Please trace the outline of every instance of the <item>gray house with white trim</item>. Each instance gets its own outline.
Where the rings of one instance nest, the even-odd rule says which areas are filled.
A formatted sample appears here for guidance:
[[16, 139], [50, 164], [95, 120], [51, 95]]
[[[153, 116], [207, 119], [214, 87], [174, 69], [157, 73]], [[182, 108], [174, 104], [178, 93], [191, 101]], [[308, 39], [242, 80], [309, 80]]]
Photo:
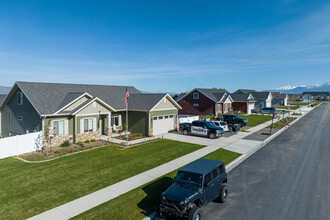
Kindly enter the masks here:
[[[74, 143], [88, 139], [99, 138], [100, 135], [111, 135], [114, 129], [124, 129], [126, 120], [125, 86], [92, 85], [76, 84], [48, 83], [24, 82], [16, 82], [0, 108], [1, 113], [1, 135], [6, 136], [18, 135], [31, 132], [44, 130], [47, 126], [53, 136], [52, 144], [57, 145], [67, 140]], [[173, 129], [176, 127], [178, 111], [181, 107], [167, 94], [143, 94], [133, 86], [128, 87], [130, 95], [128, 106], [128, 131], [135, 133], [141, 133], [145, 136], [161, 134]]]

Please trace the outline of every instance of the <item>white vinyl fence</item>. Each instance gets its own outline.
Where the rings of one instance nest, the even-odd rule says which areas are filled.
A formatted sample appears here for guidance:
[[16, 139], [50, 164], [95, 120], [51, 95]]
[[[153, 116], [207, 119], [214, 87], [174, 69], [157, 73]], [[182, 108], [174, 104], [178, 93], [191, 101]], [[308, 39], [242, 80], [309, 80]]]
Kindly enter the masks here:
[[196, 120], [199, 120], [199, 116], [189, 116], [183, 115], [185, 116], [181, 115], [183, 116], [180, 115], [178, 118], [179, 120], [179, 124], [182, 123], [190, 123]]
[[21, 135], [5, 138], [1, 138], [0, 141], [0, 159], [8, 157], [22, 154], [31, 152], [42, 149], [42, 132], [35, 132], [37, 133], [33, 133]]

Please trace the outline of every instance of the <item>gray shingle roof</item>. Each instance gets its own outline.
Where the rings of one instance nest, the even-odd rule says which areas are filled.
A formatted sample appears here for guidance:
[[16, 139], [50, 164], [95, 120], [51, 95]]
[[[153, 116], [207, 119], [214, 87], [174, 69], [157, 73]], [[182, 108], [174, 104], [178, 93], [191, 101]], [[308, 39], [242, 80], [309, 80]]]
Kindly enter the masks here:
[[226, 90], [218, 89], [209, 89], [197, 88], [195, 89], [208, 97], [212, 100], [217, 103], [218, 102], [222, 99], [227, 92]]
[[94, 101], [96, 99], [90, 98], [92, 99], [89, 99], [84, 102], [72, 110], [70, 111], [65, 111], [65, 110], [58, 113], [61, 114], [72, 114], [74, 113], [84, 106]]
[[1, 95], [8, 94], [9, 93], [11, 88], [10, 87], [0, 86], [0, 93]]
[[267, 99], [269, 95], [269, 92], [251, 92], [252, 96], [256, 99], [258, 100], [261, 99]]
[[287, 95], [286, 94], [282, 94], [277, 92], [272, 92], [272, 94], [273, 98], [278, 99], [285, 99]]
[[1, 106], [7, 95], [0, 94], [0, 106]]
[[242, 102], [255, 101], [255, 99], [248, 99], [248, 98], [250, 95], [250, 93], [246, 94], [230, 94], [230, 95], [232, 98], [234, 102]]
[[[110, 106], [117, 110], [125, 109], [125, 93], [126, 87], [124, 86], [93, 85], [77, 84], [48, 83], [27, 82], [17, 82], [17, 84], [32, 104], [40, 114], [52, 114], [59, 110], [62, 105], [77, 96], [79, 94], [87, 92], [94, 97], [97, 97], [103, 101]], [[137, 94], [142, 94], [135, 87], [129, 86], [128, 88], [130, 95]]]
[[239, 91], [246, 93], [257, 92], [255, 90], [249, 89], [240, 89], [234, 92], [235, 93]]
[[329, 96], [329, 92], [327, 91], [323, 91], [325, 92], [303, 92], [303, 95], [308, 94], [309, 94], [313, 96], [317, 96], [323, 94], [327, 96]]
[[130, 95], [128, 103], [128, 106], [129, 110], [137, 110], [148, 111], [152, 109], [160, 100], [166, 96], [166, 94], [159, 93], [157, 94], [153, 94], [149, 93], [147, 94], [134, 94]]

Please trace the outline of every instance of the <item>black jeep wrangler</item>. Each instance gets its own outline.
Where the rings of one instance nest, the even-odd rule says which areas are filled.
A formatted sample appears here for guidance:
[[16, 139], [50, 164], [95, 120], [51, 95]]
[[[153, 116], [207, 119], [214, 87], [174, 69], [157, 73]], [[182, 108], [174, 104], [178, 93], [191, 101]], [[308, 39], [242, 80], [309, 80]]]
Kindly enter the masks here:
[[180, 169], [174, 179], [174, 184], [171, 186], [164, 192], [160, 195], [160, 199], [157, 206], [157, 214], [162, 219], [166, 219], [170, 216], [176, 216], [188, 218], [190, 220], [199, 220], [203, 219], [203, 213], [201, 208], [217, 198], [223, 203], [227, 198], [227, 176], [224, 163], [220, 161], [204, 159], [200, 159]]

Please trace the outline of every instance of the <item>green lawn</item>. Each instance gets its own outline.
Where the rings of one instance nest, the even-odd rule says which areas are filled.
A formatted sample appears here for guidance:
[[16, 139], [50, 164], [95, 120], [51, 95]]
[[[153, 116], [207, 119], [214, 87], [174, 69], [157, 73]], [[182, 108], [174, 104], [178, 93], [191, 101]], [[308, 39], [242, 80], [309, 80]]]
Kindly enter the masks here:
[[9, 158], [0, 160], [0, 219], [24, 219], [48, 210], [115, 183], [140, 173], [204, 147], [204, 146], [185, 143], [165, 139], [125, 149], [117, 146], [109, 146], [57, 159], [53, 161], [40, 163], [31, 164], [23, 162], [14, 158]]
[[293, 106], [272, 106], [275, 107], [278, 109], [282, 109], [295, 110], [301, 107], [298, 106], [297, 105]]
[[[272, 128], [276, 129], [280, 129], [282, 128], [296, 119], [297, 118], [289, 117], [284, 119], [283, 119], [277, 122], [272, 125]], [[268, 126], [269, 129], [271, 126]]]
[[243, 118], [247, 118], [249, 122], [247, 125], [248, 126], [256, 126], [261, 124], [270, 120], [272, 120], [272, 116], [268, 115], [251, 115], [239, 114], [239, 116]]
[[[173, 171], [143, 186], [131, 191], [108, 202], [94, 208], [80, 215], [75, 217], [74, 219], [121, 219], [140, 220], [147, 216], [155, 211], [156, 205], [159, 198], [160, 193], [164, 191], [173, 183], [172, 180], [175, 175], [177, 171]], [[240, 156], [240, 154], [223, 149], [218, 150], [205, 156], [204, 158], [211, 159], [222, 160], [227, 164], [235, 159]]]

